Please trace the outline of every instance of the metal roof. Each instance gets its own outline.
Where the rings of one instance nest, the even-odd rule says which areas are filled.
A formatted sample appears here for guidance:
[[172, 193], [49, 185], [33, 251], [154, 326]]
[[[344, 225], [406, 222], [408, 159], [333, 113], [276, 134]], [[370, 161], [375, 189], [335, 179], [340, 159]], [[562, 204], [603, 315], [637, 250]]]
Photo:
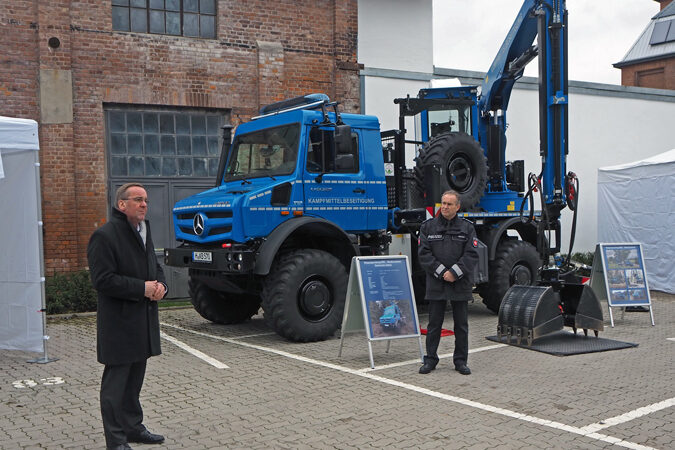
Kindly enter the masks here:
[[[629, 65], [647, 61], [675, 57], [675, 41], [656, 44], [650, 44], [650, 40], [656, 23], [675, 20], [675, 1], [666, 7], [653, 17], [650, 22], [626, 54], [621, 61], [613, 64], [614, 67], [620, 68]], [[674, 22], [671, 26], [675, 26]]]
[[666, 17], [671, 16], [675, 16], [675, 2], [672, 2], [662, 10], [653, 17], [653, 19], [663, 18]]

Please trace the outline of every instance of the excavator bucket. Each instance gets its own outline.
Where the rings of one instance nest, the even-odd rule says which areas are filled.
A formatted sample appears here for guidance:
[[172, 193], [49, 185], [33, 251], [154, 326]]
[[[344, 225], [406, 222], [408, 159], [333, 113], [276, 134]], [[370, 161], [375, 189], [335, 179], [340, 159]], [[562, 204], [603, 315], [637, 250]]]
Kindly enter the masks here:
[[497, 333], [498, 339], [501, 340], [502, 336], [506, 336], [508, 343], [514, 335], [519, 345], [524, 338], [530, 346], [534, 339], [562, 329], [564, 325], [563, 316], [560, 307], [560, 295], [549, 286], [535, 286], [513, 285], [506, 293], [500, 306]]
[[572, 327], [576, 335], [577, 329], [583, 329], [585, 335], [587, 335], [589, 329], [594, 331], [596, 338], [599, 332], [604, 330], [602, 308], [593, 290], [588, 285], [567, 283], [561, 286], [560, 293], [565, 327], [566, 326]]

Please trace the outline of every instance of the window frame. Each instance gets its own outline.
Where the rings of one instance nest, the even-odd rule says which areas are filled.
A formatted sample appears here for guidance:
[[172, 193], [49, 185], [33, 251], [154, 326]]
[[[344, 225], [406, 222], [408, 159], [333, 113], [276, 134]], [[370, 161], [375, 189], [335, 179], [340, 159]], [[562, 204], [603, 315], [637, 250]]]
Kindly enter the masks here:
[[[360, 156], [359, 133], [353, 130], [351, 132], [351, 151], [346, 153], [354, 155], [354, 167], [350, 170], [338, 170], [336, 161], [338, 155], [334, 153], [335, 146], [334, 141], [334, 130], [317, 127], [312, 127], [307, 137], [307, 151], [305, 164], [304, 164], [306, 172], [313, 174], [325, 173], [326, 174], [338, 173], [355, 174], [361, 171]], [[309, 165], [313, 163], [321, 167], [319, 171]], [[320, 162], [314, 159], [309, 158], [313, 155], [320, 156]], [[317, 139], [316, 133], [321, 133], [321, 140]], [[316, 135], [312, 136], [313, 132]]]
[[[217, 27], [218, 5], [217, 0], [111, 0], [112, 31], [152, 34], [203, 39], [217, 39]], [[167, 32], [168, 19], [167, 14], [178, 17], [178, 33]], [[186, 17], [190, 20], [196, 20], [196, 32], [186, 33]], [[157, 28], [152, 17], [159, 17], [160, 14], [163, 20], [162, 31]], [[186, 2], [196, 2], [197, 10], [186, 9]], [[168, 6], [167, 2], [177, 3], [177, 8], [173, 5]], [[162, 2], [162, 8], [158, 7], [157, 2]]]
[[[111, 178], [120, 179], [129, 178], [158, 179], [162, 178], [185, 179], [199, 178], [206, 179], [215, 179], [222, 151], [223, 135], [223, 126], [229, 122], [229, 110], [217, 110], [170, 108], [158, 108], [154, 106], [126, 105], [104, 105], [106, 163], [108, 167], [107, 172]], [[132, 170], [132, 164], [136, 165]]]

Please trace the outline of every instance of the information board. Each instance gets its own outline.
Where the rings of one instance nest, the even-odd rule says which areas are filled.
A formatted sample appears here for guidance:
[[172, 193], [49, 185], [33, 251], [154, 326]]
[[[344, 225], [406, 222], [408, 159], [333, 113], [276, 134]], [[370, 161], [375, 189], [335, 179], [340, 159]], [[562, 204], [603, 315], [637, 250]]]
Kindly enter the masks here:
[[371, 366], [374, 368], [371, 341], [392, 339], [417, 337], [420, 343], [420, 353], [423, 358], [420, 331], [408, 258], [403, 254], [393, 256], [380, 256], [354, 257], [352, 260], [341, 333], [340, 356], [342, 350], [345, 333], [357, 331], [365, 331], [368, 341], [371, 359]]
[[591, 286], [599, 299], [605, 298], [608, 303], [611, 323], [614, 327], [611, 307], [648, 306], [652, 320], [652, 325], [654, 324], [651, 302], [641, 243], [600, 243], [596, 247], [591, 280]]

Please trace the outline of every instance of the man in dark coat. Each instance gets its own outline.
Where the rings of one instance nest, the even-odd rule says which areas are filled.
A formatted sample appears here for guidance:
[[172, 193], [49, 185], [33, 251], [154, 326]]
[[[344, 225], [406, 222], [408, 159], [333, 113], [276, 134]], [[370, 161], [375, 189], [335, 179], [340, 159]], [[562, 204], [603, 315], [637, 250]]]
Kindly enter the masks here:
[[469, 375], [471, 371], [467, 365], [468, 355], [468, 301], [472, 300], [473, 279], [472, 275], [478, 259], [476, 232], [472, 223], [456, 216], [460, 206], [459, 194], [451, 190], [443, 193], [441, 200], [441, 214], [424, 222], [421, 227], [418, 251], [420, 263], [426, 273], [426, 298], [429, 302], [429, 321], [426, 338], [426, 347], [427, 353], [424, 358], [424, 363], [418, 372], [422, 374], [427, 374], [434, 370], [439, 361], [437, 351], [440, 340], [447, 300], [451, 301], [454, 322], [455, 344], [453, 359], [455, 370], [464, 375]]
[[167, 288], [163, 271], [157, 260], [148, 223], [145, 219], [148, 205], [147, 194], [143, 186], [137, 183], [127, 183], [117, 190], [115, 204], [109, 221], [93, 233], [88, 244], [87, 255], [93, 286], [98, 292], [97, 329], [97, 360], [105, 366], [101, 382], [100, 403], [107, 449], [130, 449], [128, 442], [159, 443], [165, 441], [163, 436], [151, 433], [143, 425], [143, 413], [139, 399], [148, 357], [161, 354], [157, 301], [166, 295]]

